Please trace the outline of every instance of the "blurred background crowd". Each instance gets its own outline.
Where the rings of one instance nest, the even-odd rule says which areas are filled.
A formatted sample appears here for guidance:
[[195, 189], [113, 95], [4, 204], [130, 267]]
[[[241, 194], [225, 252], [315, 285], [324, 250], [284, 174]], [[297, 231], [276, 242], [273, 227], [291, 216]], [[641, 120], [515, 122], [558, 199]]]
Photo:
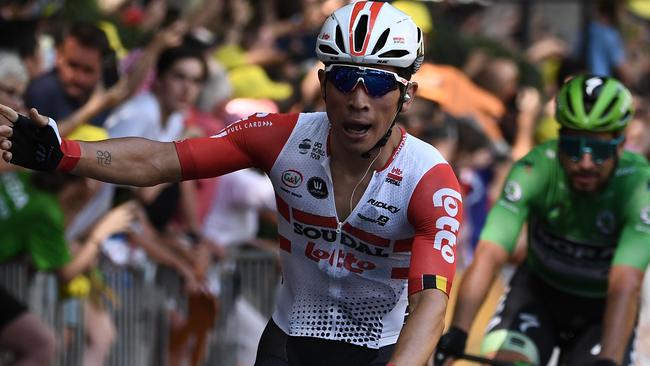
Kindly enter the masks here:
[[[212, 179], [146, 188], [121, 187], [59, 173], [30, 173], [0, 162], [0, 282], [52, 323], [59, 364], [252, 365], [259, 337], [272, 308], [273, 289], [280, 277], [275, 259], [274, 226], [275, 196], [266, 176], [251, 169]], [[89, 141], [113, 137], [139, 136], [162, 141], [213, 135], [229, 124], [256, 112], [306, 112], [323, 110], [316, 70], [322, 68], [314, 53], [316, 37], [325, 18], [346, 0], [3, 0], [0, 4], [0, 102], [24, 113], [32, 107], [57, 121], [62, 136]], [[489, 207], [499, 193], [508, 166], [536, 145], [557, 136], [553, 97], [559, 85], [573, 74], [585, 72], [618, 77], [634, 92], [636, 116], [627, 131], [626, 148], [650, 156], [650, 0], [454, 0], [432, 1], [400, 0], [391, 2], [412, 17], [425, 34], [425, 64], [413, 78], [420, 85], [414, 107], [397, 119], [408, 132], [436, 146], [453, 166], [464, 190], [465, 222], [458, 250], [465, 265], [469, 262]], [[110, 154], [99, 155], [98, 162], [109, 162]]]

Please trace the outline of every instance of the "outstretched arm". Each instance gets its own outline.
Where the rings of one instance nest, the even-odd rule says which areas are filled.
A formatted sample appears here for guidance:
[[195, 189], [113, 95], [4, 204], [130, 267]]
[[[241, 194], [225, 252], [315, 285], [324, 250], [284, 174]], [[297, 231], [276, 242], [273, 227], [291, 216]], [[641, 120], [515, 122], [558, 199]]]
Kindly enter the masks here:
[[299, 114], [272, 114], [262, 113], [245, 118], [231, 125], [212, 137], [195, 138], [173, 143], [156, 142], [140, 138], [111, 139], [90, 143], [62, 140], [58, 135], [54, 121], [38, 114], [34, 108], [29, 113], [31, 120], [24, 117], [19, 118], [17, 112], [0, 104], [0, 155], [5, 161], [31, 169], [48, 171], [57, 170], [70, 171], [74, 174], [89, 177], [108, 182], [138, 186], [145, 186], [174, 181], [213, 177], [250, 167], [258, 167], [269, 173], [298, 121]]
[[162, 183], [181, 180], [181, 169], [174, 143], [164, 143], [141, 138], [119, 138], [89, 143], [79, 142], [81, 149], [80, 158], [75, 168], [70, 172], [76, 175], [86, 176], [99, 180], [114, 183], [136, 186], [151, 186]]
[[[164, 182], [181, 180], [181, 168], [174, 143], [162, 143], [140, 138], [131, 138], [111, 139], [98, 142], [86, 143], [61, 140], [56, 131], [56, 125], [32, 108], [29, 113], [30, 118], [37, 126], [17, 127], [18, 115], [15, 111], [0, 104], [0, 153], [5, 161], [31, 168], [36, 165], [43, 170], [51, 170], [55, 169], [68, 170], [77, 175], [85, 176], [108, 182], [138, 186], [154, 185]], [[51, 128], [45, 128], [49, 123]]]

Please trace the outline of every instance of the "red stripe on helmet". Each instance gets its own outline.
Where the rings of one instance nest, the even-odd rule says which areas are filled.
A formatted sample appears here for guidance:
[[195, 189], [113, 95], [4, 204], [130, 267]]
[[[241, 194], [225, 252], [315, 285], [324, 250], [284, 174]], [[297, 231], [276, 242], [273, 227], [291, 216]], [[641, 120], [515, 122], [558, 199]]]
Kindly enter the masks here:
[[373, 2], [370, 8], [370, 17], [367, 32], [364, 41], [363, 46], [360, 52], [355, 52], [354, 35], [353, 28], [357, 20], [359, 13], [365, 8], [367, 1], [361, 1], [354, 4], [354, 7], [351, 15], [349, 27], [349, 36], [350, 54], [354, 56], [361, 56], [365, 54], [367, 49], [374, 25], [378, 15], [382, 7], [386, 3], [380, 2]]

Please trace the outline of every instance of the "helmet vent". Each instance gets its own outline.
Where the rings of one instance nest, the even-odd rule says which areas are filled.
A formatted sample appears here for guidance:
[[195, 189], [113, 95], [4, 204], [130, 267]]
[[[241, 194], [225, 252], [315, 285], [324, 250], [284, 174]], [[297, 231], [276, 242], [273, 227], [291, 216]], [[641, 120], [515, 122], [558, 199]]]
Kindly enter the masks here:
[[620, 121], [628, 121], [631, 117], [632, 112], [631, 111], [629, 108], [624, 115], [625, 116], [621, 117]]
[[[336, 28], [336, 37], [335, 42], [340, 51], [344, 53], [346, 52], [342, 31], [340, 26], [337, 25]], [[338, 54], [338, 52], [335, 52], [335, 54]]]
[[368, 15], [362, 15], [360, 18], [358, 23], [355, 29], [354, 38], [354, 48], [355, 52], [359, 52], [363, 49], [364, 43], [365, 38], [367, 33], [368, 19]]
[[380, 58], [399, 58], [407, 55], [410, 53], [406, 50], [393, 50], [383, 53], [378, 56]]
[[325, 54], [338, 55], [338, 52], [331, 47], [327, 45], [321, 45], [323, 44], [319, 45], [319, 50], [323, 53]]
[[375, 54], [381, 49], [385, 46], [390, 30], [386, 29], [381, 35], [378, 40], [371, 54]]
[[569, 99], [567, 96], [567, 101], [566, 105], [568, 114], [572, 116], [575, 116], [575, 111], [573, 107], [573, 103]]
[[619, 98], [612, 98], [607, 106], [601, 115], [604, 116], [608, 116], [612, 110], [615, 105], [615, 104], [618, 99]]

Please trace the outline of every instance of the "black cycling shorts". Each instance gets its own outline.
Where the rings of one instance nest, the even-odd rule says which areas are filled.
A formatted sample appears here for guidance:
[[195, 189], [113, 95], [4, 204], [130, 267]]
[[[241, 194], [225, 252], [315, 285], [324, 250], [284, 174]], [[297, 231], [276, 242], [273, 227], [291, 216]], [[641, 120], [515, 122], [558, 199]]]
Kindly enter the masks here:
[[15, 320], [24, 313], [28, 310], [26, 305], [21, 302], [8, 292], [4, 287], [0, 286], [0, 332], [10, 323]]
[[[533, 342], [538, 352], [540, 365], [547, 364], [556, 346], [560, 347], [560, 365], [568, 365], [572, 366], [589, 365], [596, 359], [599, 352], [605, 306], [605, 298], [596, 299], [578, 296], [561, 291], [550, 286], [523, 265], [516, 270], [496, 311], [488, 326], [486, 340], [490, 333], [501, 330], [512, 331], [514, 343], [524, 343], [526, 339], [515, 334], [522, 334]], [[633, 350], [634, 333], [628, 343], [623, 365], [629, 365]]]
[[272, 319], [268, 323], [263, 333], [258, 348], [255, 366], [330, 366], [334, 365], [341, 366], [386, 366], [394, 350], [394, 344], [377, 349], [372, 349], [344, 342], [308, 337], [299, 337], [289, 336], [280, 329]]

